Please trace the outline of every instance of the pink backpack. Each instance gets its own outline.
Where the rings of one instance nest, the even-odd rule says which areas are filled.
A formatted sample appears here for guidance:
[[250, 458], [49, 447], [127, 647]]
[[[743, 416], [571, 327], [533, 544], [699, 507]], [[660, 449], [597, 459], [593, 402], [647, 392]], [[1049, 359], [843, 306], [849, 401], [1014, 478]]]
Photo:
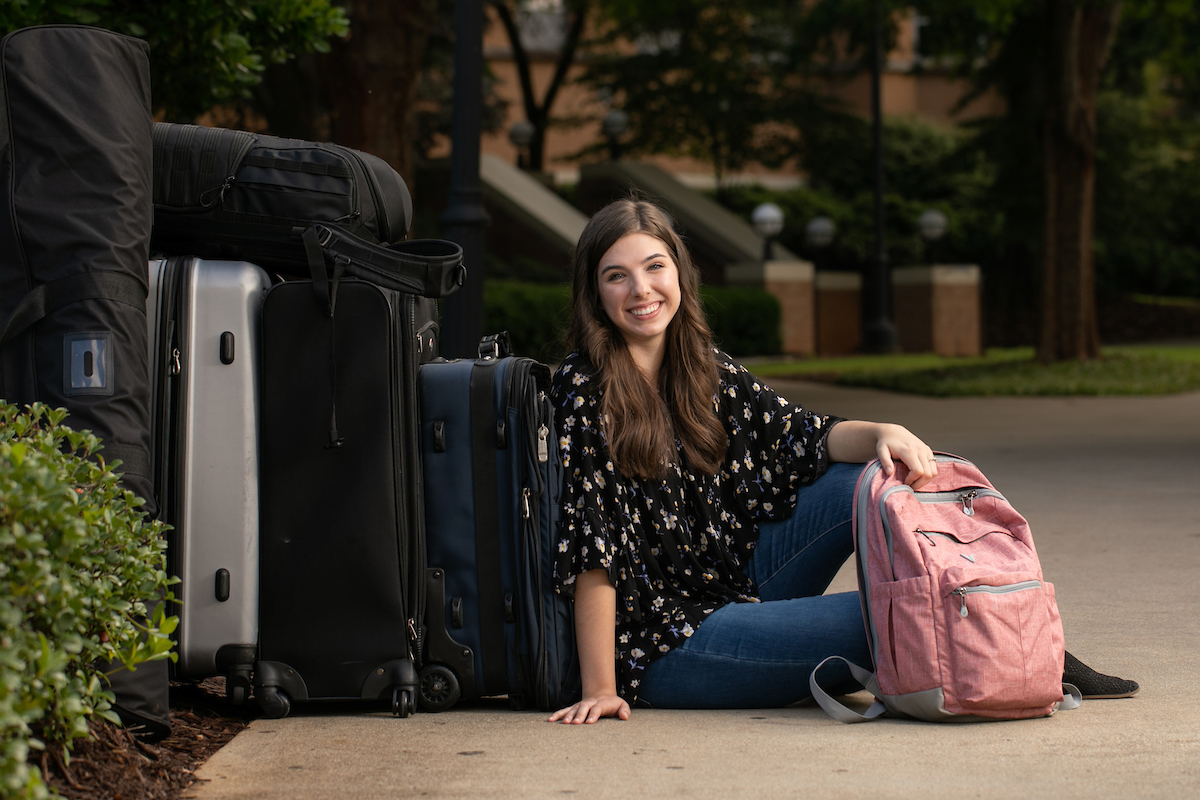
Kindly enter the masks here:
[[875, 460], [861, 473], [856, 490], [853, 523], [860, 594], [875, 673], [849, 663], [853, 676], [877, 698], [866, 714], [859, 714], [838, 703], [817, 685], [818, 666], [809, 678], [813, 695], [828, 714], [843, 722], [865, 721], [885, 713], [931, 721], [954, 721], [975, 718], [1014, 719], [1044, 716], [1079, 705], [1078, 690], [1062, 684], [1065, 639], [1052, 585], [1044, 580], [1028, 524], [970, 461], [949, 454], [937, 454], [939, 475], [916, 492], [903, 482], [908, 470], [901, 463], [889, 479]]

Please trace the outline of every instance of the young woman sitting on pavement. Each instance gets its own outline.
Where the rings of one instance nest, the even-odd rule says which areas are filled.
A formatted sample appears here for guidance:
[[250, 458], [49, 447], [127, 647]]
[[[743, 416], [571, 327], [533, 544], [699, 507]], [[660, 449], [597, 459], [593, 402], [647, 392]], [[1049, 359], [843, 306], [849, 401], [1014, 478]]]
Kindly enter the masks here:
[[[837, 654], [862, 665], [871, 663], [857, 593], [822, 594], [852, 551], [851, 499], [863, 462], [878, 457], [890, 476], [898, 460], [908, 467], [907, 483], [918, 489], [938, 473], [932, 449], [902, 426], [813, 414], [781, 397], [715, 347], [699, 301], [699, 275], [667, 215], [654, 204], [625, 198], [595, 214], [579, 239], [574, 260], [573, 321], [567, 338], [572, 351], [555, 374], [551, 392], [564, 467], [564, 518], [555, 566], [560, 591], [573, 595], [583, 691], [581, 701], [550, 716], [550, 721], [590, 724], [607, 715], [628, 720], [632, 704], [679, 708], [780, 707], [809, 697], [808, 675], [825, 657]], [[1068, 677], [1088, 696], [1132, 695], [1138, 684], [1095, 673], [1068, 655]], [[857, 688], [847, 671], [842, 672], [839, 689]], [[821, 679], [837, 678], [838, 665], [828, 666]]]

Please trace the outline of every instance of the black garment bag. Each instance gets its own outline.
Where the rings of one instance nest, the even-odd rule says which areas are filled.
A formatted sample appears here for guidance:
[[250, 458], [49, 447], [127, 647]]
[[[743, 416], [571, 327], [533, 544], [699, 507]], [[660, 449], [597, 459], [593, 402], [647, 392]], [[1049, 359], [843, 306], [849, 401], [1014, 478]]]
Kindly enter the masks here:
[[[69, 426], [93, 431], [105, 444], [100, 454], [108, 463], [120, 458], [124, 485], [145, 500], [148, 512], [156, 513], [151, 454], [150, 397], [146, 313], [148, 247], [152, 217], [151, 188], [151, 119], [148, 44], [137, 39], [85, 26], [45, 26], [12, 32], [0, 40], [0, 311], [0, 396], [15, 404], [39, 401], [70, 410]], [[112, 676], [121, 716], [164, 734], [167, 729], [166, 663], [161, 661]]]

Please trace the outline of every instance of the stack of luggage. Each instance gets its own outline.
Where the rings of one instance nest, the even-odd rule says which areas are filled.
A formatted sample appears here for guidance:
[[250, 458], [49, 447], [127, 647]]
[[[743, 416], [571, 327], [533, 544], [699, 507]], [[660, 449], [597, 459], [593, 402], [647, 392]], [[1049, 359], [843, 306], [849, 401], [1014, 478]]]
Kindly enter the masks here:
[[[67, 406], [75, 426], [91, 428], [124, 463], [124, 479], [171, 528], [169, 569], [180, 577], [177, 679], [225, 675], [229, 699], [238, 704], [253, 696], [268, 716], [286, 716], [293, 702], [346, 698], [387, 702], [397, 715], [448, 709], [458, 700], [507, 694], [515, 707], [557, 708], [580, 692], [570, 605], [553, 590], [551, 552], [561, 478], [544, 365], [510, 355], [505, 337], [492, 337], [478, 360], [447, 362], [439, 357], [437, 302], [463, 283], [462, 251], [449, 241], [407, 240], [413, 201], [401, 177], [379, 159], [349, 148], [190, 125], [151, 123], [145, 43], [96, 29], [64, 25], [15, 32], [0, 45], [9, 103], [24, 110], [0, 136], [0, 167], [11, 177], [10, 210], [0, 221], [0, 397]], [[77, 129], [65, 138], [39, 96], [67, 98]], [[165, 673], [154, 711], [165, 724]]]

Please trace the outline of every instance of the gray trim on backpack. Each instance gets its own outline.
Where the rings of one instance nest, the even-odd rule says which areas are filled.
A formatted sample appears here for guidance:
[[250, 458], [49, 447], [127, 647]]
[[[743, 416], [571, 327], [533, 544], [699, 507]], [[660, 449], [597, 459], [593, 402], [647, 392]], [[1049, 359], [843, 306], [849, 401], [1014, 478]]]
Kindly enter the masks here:
[[[875, 674], [839, 656], [830, 656], [818, 664], [810, 674], [809, 685], [813, 698], [824, 711], [835, 720], [847, 724], [871, 721], [885, 714], [895, 717], [910, 718], [933, 722], [984, 722], [999, 721], [1003, 718], [951, 713], [946, 710], [943, 688], [937, 688], [900, 695], [883, 695]], [[854, 680], [858, 681], [876, 700], [865, 712], [860, 714], [834, 699], [817, 684], [817, 672], [829, 661], [841, 661], [848, 667]], [[1073, 685], [1063, 683], [1063, 699], [1057, 703], [1050, 713], [1062, 710], [1072, 710], [1081, 706], [1082, 698], [1080, 690]]]

